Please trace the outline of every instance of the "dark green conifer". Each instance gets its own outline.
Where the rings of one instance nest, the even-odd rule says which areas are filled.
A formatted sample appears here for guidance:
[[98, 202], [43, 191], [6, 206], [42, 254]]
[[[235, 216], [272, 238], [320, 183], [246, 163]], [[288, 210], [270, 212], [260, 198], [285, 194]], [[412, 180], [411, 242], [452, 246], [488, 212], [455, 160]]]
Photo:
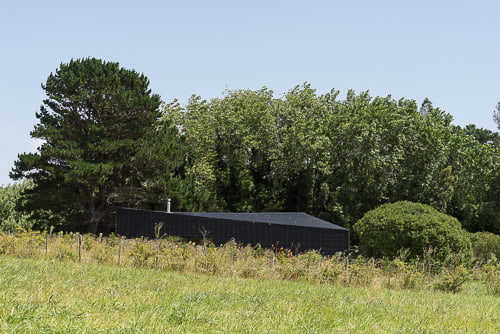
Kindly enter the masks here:
[[[117, 62], [107, 62], [93, 58], [72, 60], [60, 66], [55, 73], [51, 74], [43, 86], [47, 96], [36, 116], [39, 122], [31, 133], [32, 137], [43, 141], [37, 152], [19, 155], [11, 174], [12, 179], [32, 179], [35, 186], [24, 194], [24, 209], [35, 212], [40, 221], [42, 212], [49, 212], [69, 228], [86, 229], [94, 234], [98, 230], [107, 230], [111, 225], [110, 214], [114, 204], [136, 204], [145, 197], [139, 195], [152, 189], [159, 179], [168, 178], [178, 159], [174, 151], [178, 149], [178, 132], [170, 123], [160, 124], [161, 114], [159, 108], [161, 103], [159, 95], [151, 93], [147, 77], [132, 70], [121, 68]], [[177, 144], [166, 143], [173, 140]]]

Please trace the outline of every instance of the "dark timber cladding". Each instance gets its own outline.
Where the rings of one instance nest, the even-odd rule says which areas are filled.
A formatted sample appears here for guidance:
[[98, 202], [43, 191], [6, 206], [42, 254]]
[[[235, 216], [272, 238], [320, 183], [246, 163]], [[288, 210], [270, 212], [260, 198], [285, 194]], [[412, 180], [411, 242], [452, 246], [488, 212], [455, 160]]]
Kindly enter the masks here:
[[300, 251], [312, 249], [320, 250], [325, 255], [347, 250], [349, 246], [349, 230], [339, 226], [301, 212], [275, 213], [201, 213], [150, 211], [134, 209], [118, 208], [116, 215], [116, 234], [132, 238], [137, 237], [155, 238], [155, 224], [164, 223], [159, 234], [189, 238], [201, 238], [205, 232], [207, 238], [217, 245], [223, 244], [234, 238], [238, 243], [255, 245], [259, 244], [267, 248], [273, 245]]

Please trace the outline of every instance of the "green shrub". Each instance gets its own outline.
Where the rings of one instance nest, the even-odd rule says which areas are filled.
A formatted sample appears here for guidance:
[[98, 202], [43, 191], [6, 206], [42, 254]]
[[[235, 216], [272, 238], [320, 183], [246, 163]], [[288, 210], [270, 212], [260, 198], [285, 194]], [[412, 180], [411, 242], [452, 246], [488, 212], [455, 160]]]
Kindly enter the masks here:
[[461, 291], [463, 284], [469, 280], [471, 275], [468, 269], [463, 266], [458, 266], [451, 269], [446, 269], [439, 275], [437, 283], [435, 284], [435, 288], [442, 291], [453, 292], [455, 293]]
[[470, 238], [457, 219], [442, 213], [427, 205], [403, 201], [390, 204], [386, 204], [368, 212], [353, 226], [354, 232], [358, 234], [360, 242], [360, 251], [366, 256], [380, 258], [384, 257], [395, 258], [401, 249], [407, 249], [409, 259], [423, 257], [426, 251], [431, 248], [435, 250], [434, 255], [436, 260], [443, 261], [452, 254], [458, 254], [462, 261], [469, 260], [472, 254]]
[[485, 263], [494, 255], [497, 259], [500, 258], [500, 236], [489, 232], [479, 232], [471, 234], [472, 246], [475, 258], [479, 261]]
[[152, 248], [150, 243], [145, 240], [140, 239], [136, 239], [134, 246], [130, 254], [130, 256], [132, 259], [134, 266], [141, 267], [148, 267], [149, 261], [155, 254]]
[[482, 273], [482, 277], [488, 291], [491, 295], [500, 296], [500, 265], [497, 263], [489, 263], [483, 267]]

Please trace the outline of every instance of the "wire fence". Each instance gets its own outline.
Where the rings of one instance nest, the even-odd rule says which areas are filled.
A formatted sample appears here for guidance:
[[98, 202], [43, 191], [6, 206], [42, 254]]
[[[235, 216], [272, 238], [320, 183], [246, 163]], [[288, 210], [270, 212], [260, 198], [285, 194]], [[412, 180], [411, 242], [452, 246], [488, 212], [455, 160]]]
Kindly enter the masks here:
[[470, 282], [482, 284], [489, 293], [498, 295], [500, 291], [500, 265], [495, 259], [484, 265], [473, 267], [468, 267], [450, 260], [447, 264], [434, 262], [430, 249], [429, 256], [414, 261], [405, 261], [403, 251], [400, 257], [393, 259], [376, 259], [359, 256], [356, 252], [325, 256], [315, 251], [296, 254], [288, 249], [275, 245], [269, 249], [238, 244], [233, 241], [217, 246], [207, 243], [198, 244], [171, 239], [128, 239], [113, 235], [105, 237], [70, 233], [66, 234], [60, 233], [55, 234], [33, 231], [22, 231], [18, 233], [0, 234], [0, 255], [28, 258], [44, 259], [151, 269], [167, 271], [179, 271], [187, 273], [234, 276], [235, 277], [306, 281], [315, 284], [402, 289], [421, 289], [436, 288], [441, 290], [457, 292]]

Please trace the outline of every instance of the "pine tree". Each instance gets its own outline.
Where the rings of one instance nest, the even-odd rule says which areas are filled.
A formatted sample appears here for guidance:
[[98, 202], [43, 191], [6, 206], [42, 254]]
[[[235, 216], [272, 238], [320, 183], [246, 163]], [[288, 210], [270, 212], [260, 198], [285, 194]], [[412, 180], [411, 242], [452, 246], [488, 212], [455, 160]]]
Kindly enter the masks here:
[[49, 212], [64, 222], [66, 229], [85, 228], [92, 233], [102, 230], [109, 230], [111, 223], [110, 215], [114, 205], [135, 203], [143, 199], [142, 194], [178, 166], [179, 158], [179, 137], [175, 127], [168, 123], [161, 123], [160, 96], [150, 92], [148, 78], [132, 70], [121, 68], [117, 62], [107, 62], [93, 58], [72, 60], [60, 66], [42, 86], [47, 96], [36, 116], [39, 122], [31, 133], [31, 137], [44, 140], [37, 152], [19, 155], [11, 174], [12, 179], [31, 179], [35, 186], [24, 194], [24, 209], [38, 213]]

